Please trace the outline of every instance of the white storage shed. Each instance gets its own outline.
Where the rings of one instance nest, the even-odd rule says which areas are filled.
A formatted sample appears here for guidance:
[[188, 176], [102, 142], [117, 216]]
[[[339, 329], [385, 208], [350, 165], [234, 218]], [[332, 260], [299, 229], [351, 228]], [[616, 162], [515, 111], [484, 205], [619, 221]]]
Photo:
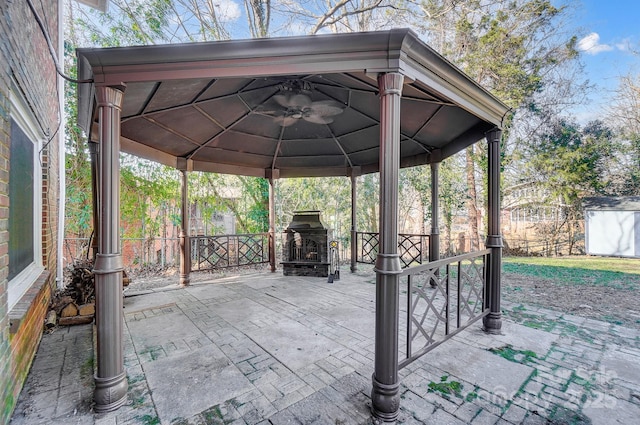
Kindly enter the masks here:
[[633, 257], [640, 258], [640, 195], [631, 197], [593, 197], [584, 199], [583, 204], [585, 215], [585, 246], [587, 254], [607, 256]]

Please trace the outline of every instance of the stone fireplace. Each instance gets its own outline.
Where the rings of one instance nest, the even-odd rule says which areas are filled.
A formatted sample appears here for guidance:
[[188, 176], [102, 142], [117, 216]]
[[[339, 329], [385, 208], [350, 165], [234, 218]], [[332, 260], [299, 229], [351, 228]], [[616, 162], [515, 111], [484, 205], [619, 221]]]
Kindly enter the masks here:
[[284, 234], [283, 254], [282, 258], [283, 274], [287, 276], [306, 276], [327, 277], [329, 268], [328, 255], [328, 232], [320, 220], [320, 211], [296, 211]]

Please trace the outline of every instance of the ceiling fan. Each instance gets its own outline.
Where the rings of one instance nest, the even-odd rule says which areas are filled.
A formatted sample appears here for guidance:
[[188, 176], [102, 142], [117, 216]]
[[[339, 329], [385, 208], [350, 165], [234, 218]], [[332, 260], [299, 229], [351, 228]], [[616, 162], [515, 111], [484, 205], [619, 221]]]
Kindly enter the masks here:
[[290, 80], [279, 85], [280, 92], [271, 98], [283, 109], [272, 111], [259, 111], [261, 113], [274, 116], [275, 122], [284, 127], [289, 127], [301, 119], [316, 124], [328, 124], [333, 122], [333, 117], [342, 113], [344, 109], [344, 105], [338, 101], [328, 100], [312, 101], [311, 96], [313, 88], [310, 82], [300, 80]]

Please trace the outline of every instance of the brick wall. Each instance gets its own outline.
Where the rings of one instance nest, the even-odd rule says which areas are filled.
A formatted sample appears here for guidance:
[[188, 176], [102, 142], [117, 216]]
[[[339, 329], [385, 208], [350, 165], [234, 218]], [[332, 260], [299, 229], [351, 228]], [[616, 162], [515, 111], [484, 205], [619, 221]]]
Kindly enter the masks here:
[[[11, 378], [10, 365], [9, 325], [7, 292], [8, 236], [7, 228], [8, 224], [8, 151], [7, 147], [9, 142], [9, 92], [7, 76], [8, 65], [4, 55], [4, 51], [0, 51], [0, 58], [0, 178], [0, 195], [6, 198], [0, 205], [0, 261], [0, 396], [3, 401], [2, 410], [0, 410], [0, 423], [5, 423], [14, 400], [8, 399]], [[0, 26], [4, 23], [0, 17]], [[4, 30], [1, 35], [4, 37]]]
[[[59, 181], [58, 170], [58, 147], [61, 140], [57, 134], [59, 115], [57, 78], [54, 65], [44, 38], [30, 10], [24, 1], [0, 1], [0, 401], [0, 425], [8, 423], [41, 337], [43, 322], [56, 276], [57, 205]], [[45, 137], [46, 146], [42, 152], [42, 261], [46, 270], [12, 310], [8, 312], [8, 211], [10, 203], [8, 192], [10, 161], [10, 125], [12, 80], [17, 87]], [[54, 46], [58, 46], [58, 1], [33, 2], [47, 29]]]

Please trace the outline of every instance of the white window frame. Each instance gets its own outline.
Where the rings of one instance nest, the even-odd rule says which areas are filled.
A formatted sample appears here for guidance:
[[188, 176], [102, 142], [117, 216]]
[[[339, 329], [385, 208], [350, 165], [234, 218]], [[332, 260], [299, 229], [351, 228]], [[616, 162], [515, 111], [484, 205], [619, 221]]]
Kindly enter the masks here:
[[33, 176], [34, 180], [33, 219], [34, 230], [33, 235], [33, 255], [34, 261], [8, 282], [8, 311], [10, 311], [35, 282], [44, 270], [42, 259], [42, 168], [40, 159], [41, 151], [45, 138], [25, 100], [14, 82], [10, 94], [10, 119], [14, 121], [34, 144], [34, 154], [33, 159], [34, 171]]

